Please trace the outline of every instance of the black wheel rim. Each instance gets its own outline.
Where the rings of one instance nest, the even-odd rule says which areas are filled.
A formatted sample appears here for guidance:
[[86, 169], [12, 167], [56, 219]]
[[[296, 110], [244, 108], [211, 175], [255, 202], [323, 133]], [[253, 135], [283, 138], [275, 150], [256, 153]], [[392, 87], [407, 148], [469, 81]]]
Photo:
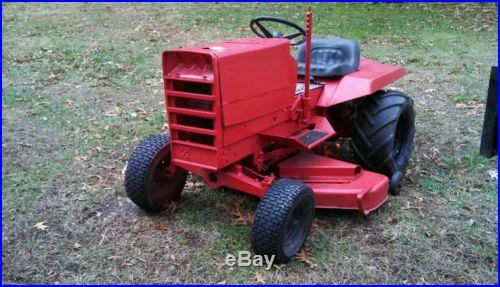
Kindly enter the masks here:
[[179, 172], [170, 173], [171, 155], [168, 146], [159, 152], [156, 156], [152, 163], [151, 168], [150, 177], [148, 181], [148, 189], [150, 192], [151, 199], [155, 201], [159, 200], [162, 201], [169, 200], [173, 200], [179, 183], [183, 178], [183, 174]]
[[285, 225], [285, 228], [283, 244], [283, 252], [287, 257], [291, 257], [295, 255], [299, 250], [304, 242], [310, 227], [312, 221], [313, 215], [313, 202], [311, 197], [305, 197], [294, 209], [288, 219]]

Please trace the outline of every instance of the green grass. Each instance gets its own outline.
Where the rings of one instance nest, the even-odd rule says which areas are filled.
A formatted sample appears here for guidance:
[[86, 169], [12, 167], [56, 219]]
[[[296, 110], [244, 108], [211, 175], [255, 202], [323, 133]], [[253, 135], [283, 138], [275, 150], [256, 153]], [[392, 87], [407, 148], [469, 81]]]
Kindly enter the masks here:
[[[3, 36], [2, 93], [2, 184], [3, 232], [2, 279], [4, 283], [102, 283], [107, 282], [236, 283], [255, 282], [256, 271], [269, 283], [353, 283], [497, 283], [497, 241], [498, 187], [487, 171], [497, 170], [497, 159], [484, 159], [477, 154], [490, 66], [497, 63], [497, 4], [331, 3], [216, 3], [52, 4], [2, 3]], [[314, 226], [306, 245], [318, 266], [313, 269], [296, 260], [267, 272], [259, 268], [229, 268], [221, 265], [227, 253], [250, 249], [247, 239], [251, 226], [234, 226], [220, 203], [232, 204], [243, 195], [233, 192], [221, 192], [201, 186], [188, 188], [178, 209], [153, 216], [142, 213], [127, 199], [122, 186], [121, 172], [133, 147], [145, 136], [165, 131], [165, 114], [162, 89], [160, 54], [162, 50], [253, 35], [247, 25], [252, 17], [262, 15], [279, 15], [301, 24], [308, 5], [314, 10], [314, 37], [345, 37], [361, 41], [362, 55], [389, 64], [404, 65], [411, 73], [393, 85], [414, 97], [417, 113], [417, 131], [415, 149], [402, 196], [393, 198], [367, 219], [354, 213], [330, 212], [318, 214], [328, 223]], [[259, 201], [245, 196], [244, 209], [254, 211]], [[45, 232], [32, 227], [41, 220], [50, 226]], [[166, 224], [168, 231], [162, 232], [154, 227], [160, 222]]]
[[488, 175], [487, 171], [492, 169], [495, 161], [487, 159], [479, 155], [477, 150], [466, 150], [462, 155], [443, 158], [443, 162], [446, 166], [444, 169], [421, 180], [421, 185], [425, 190], [431, 194], [441, 194], [447, 197], [452, 197], [457, 207], [464, 207], [480, 198], [479, 202], [489, 201], [489, 205], [498, 203], [498, 189], [497, 182]]

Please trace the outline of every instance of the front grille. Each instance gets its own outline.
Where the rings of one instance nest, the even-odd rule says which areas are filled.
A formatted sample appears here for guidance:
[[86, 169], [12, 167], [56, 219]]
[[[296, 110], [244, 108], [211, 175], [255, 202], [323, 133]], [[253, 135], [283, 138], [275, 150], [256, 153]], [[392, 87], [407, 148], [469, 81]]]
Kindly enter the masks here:
[[215, 144], [215, 132], [214, 127], [216, 116], [214, 109], [215, 96], [213, 94], [213, 83], [190, 81], [167, 78], [165, 80], [166, 85], [167, 107], [169, 114], [170, 124], [169, 122], [171, 136], [173, 140], [182, 143], [193, 143], [202, 146], [213, 147]]

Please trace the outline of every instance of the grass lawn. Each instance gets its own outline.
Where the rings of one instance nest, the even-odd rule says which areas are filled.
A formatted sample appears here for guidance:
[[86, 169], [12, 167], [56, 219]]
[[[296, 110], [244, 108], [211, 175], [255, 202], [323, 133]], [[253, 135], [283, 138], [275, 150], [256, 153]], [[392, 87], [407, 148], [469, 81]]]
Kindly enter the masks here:
[[[417, 128], [414, 151], [401, 196], [394, 197], [367, 219], [357, 213], [334, 211], [319, 211], [305, 248], [313, 257], [313, 266], [297, 259], [267, 271], [262, 268], [230, 268], [222, 264], [227, 253], [250, 249], [248, 238], [250, 226], [232, 225], [233, 217], [226, 211], [237, 202], [248, 212], [254, 211], [259, 201], [243, 194], [209, 189], [196, 178], [190, 178], [178, 207], [153, 216], [143, 213], [125, 195], [121, 172], [134, 146], [145, 136], [167, 131], [162, 89], [160, 54], [161, 50], [253, 35], [247, 25], [253, 16], [279, 15], [301, 24], [308, 4], [300, 3], [163, 4], [11, 3], [2, 5], [2, 283], [102, 283], [106, 282], [163, 283], [238, 283], [262, 281], [270, 283], [353, 283], [498, 283], [498, 184], [489, 172], [497, 170], [497, 159], [486, 159], [478, 155], [484, 108], [490, 67], [498, 62], [497, 4], [385, 4], [331, 3], [313, 4], [315, 36], [352, 38], [360, 41], [363, 56], [388, 64], [403, 64], [411, 73], [392, 87], [406, 92], [415, 99]], [[48, 227], [43, 230], [34, 226], [41, 221]]]

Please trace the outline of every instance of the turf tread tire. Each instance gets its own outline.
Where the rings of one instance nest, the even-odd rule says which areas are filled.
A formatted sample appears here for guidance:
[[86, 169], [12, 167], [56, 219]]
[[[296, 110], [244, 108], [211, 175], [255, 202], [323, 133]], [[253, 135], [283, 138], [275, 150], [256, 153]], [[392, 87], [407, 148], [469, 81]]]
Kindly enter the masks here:
[[265, 255], [276, 255], [277, 262], [284, 263], [291, 259], [295, 254], [288, 256], [284, 254], [282, 245], [283, 231], [285, 227], [287, 218], [299, 201], [305, 197], [311, 197], [312, 201], [312, 211], [311, 220], [305, 234], [305, 237], [297, 250], [297, 253], [302, 248], [310, 229], [314, 215], [314, 197], [312, 189], [305, 184], [291, 179], [283, 178], [274, 182], [270, 187], [262, 199], [255, 213], [251, 236], [252, 246], [256, 254]]
[[177, 200], [187, 179], [187, 171], [178, 168], [179, 176], [178, 183], [175, 184], [171, 198], [166, 198], [161, 202], [153, 202], [150, 197], [148, 187], [148, 181], [150, 177], [153, 162], [162, 150], [166, 148], [170, 150], [170, 145], [169, 136], [162, 134], [148, 137], [141, 141], [139, 145], [134, 149], [126, 167], [125, 176], [125, 189], [128, 196], [134, 203], [147, 212], [154, 213], [162, 210], [165, 206], [165, 204], [172, 200]]

